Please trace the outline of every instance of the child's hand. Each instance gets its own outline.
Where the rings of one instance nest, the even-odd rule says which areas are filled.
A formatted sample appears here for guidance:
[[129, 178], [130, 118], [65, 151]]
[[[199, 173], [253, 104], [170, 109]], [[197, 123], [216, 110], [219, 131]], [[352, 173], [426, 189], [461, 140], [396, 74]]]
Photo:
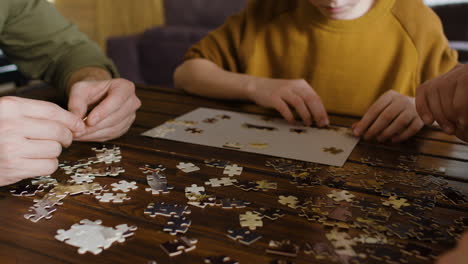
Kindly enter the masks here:
[[393, 143], [403, 141], [414, 135], [425, 125], [418, 115], [415, 106], [415, 99], [411, 97], [405, 96], [395, 91], [391, 90], [381, 96], [369, 109], [361, 120], [353, 125], [353, 131], [356, 136], [364, 136], [364, 140], [370, 140], [376, 138], [378, 141], [383, 142], [391, 139]]
[[249, 88], [249, 98], [253, 101], [262, 106], [275, 109], [290, 123], [294, 123], [295, 119], [290, 107], [294, 108], [300, 116], [306, 126], [311, 126], [314, 120], [319, 127], [329, 126], [329, 121], [328, 116], [324, 106], [319, 96], [305, 80], [290, 80], [274, 79], [256, 78]]

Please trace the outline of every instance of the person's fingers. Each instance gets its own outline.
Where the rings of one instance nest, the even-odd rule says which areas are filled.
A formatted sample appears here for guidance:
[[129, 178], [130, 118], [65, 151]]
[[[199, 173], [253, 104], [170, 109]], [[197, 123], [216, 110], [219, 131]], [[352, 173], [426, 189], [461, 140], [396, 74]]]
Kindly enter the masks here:
[[386, 93], [379, 98], [369, 109], [364, 116], [357, 124], [354, 129], [353, 132], [356, 136], [362, 136], [362, 135], [371, 125], [378, 117], [381, 113], [385, 109], [389, 106], [392, 101], [392, 96], [388, 93]]
[[452, 134], [453, 133], [455, 129], [453, 124], [449, 121], [445, 115], [443, 110], [442, 109], [441, 101], [438, 90], [436, 89], [430, 89], [426, 95], [427, 102], [430, 109], [434, 118], [438, 123], [444, 131], [444, 132], [448, 134]]
[[134, 121], [136, 117], [136, 115], [132, 115], [118, 124], [112, 127], [108, 127], [101, 130], [95, 132], [91, 134], [87, 134], [77, 138], [74, 139], [77, 141], [92, 141], [101, 142], [110, 140], [121, 136], [126, 133], [131, 125]]
[[88, 95], [89, 96], [88, 92], [86, 92], [87, 88], [82, 86], [88, 85], [84, 82], [80, 82], [82, 83], [77, 83], [71, 88], [68, 103], [68, 110], [74, 114], [81, 119], [83, 119], [86, 115], [88, 109], [89, 99]]
[[424, 122], [419, 118], [415, 118], [412, 122], [407, 128], [406, 130], [401, 133], [397, 135], [392, 138], [392, 143], [398, 143], [406, 140], [413, 136], [420, 131], [423, 126], [424, 126]]
[[292, 92], [291, 92], [282, 96], [283, 100], [287, 103], [292, 107], [294, 107], [306, 126], [310, 126], [312, 124], [311, 115], [304, 101], [301, 97], [297, 95]]
[[26, 140], [23, 144], [21, 149], [18, 150], [18, 156], [27, 159], [52, 159], [56, 158], [60, 155], [62, 150], [62, 146], [57, 141], [45, 140]]
[[272, 99], [272, 105], [285, 119], [288, 123], [293, 124], [295, 123], [295, 120], [293, 115], [287, 103], [283, 101], [280, 97], [276, 97]]
[[411, 111], [407, 110], [399, 114], [398, 117], [377, 136], [377, 140], [380, 142], [388, 141], [387, 140], [395, 135], [400, 133], [404, 131], [413, 120], [415, 118], [414, 114]]
[[124, 102], [128, 100], [128, 98], [135, 95], [135, 87], [133, 83], [123, 79], [113, 79], [108, 82], [109, 87], [106, 98], [103, 100], [92, 110], [88, 116], [87, 123], [90, 126], [94, 126], [99, 122], [104, 119], [112, 113], [118, 110]]
[[10, 125], [12, 128], [12, 132], [16, 133], [28, 139], [39, 140], [48, 140], [55, 141], [61, 144], [62, 146], [67, 147], [71, 145], [73, 139], [73, 135], [71, 131], [63, 125], [55, 121], [47, 120], [40, 120], [32, 118], [24, 118], [21, 120], [16, 120], [10, 121]]
[[70, 112], [62, 108], [55, 104], [48, 102], [37, 100], [28, 99], [12, 97], [5, 97], [1, 98], [2, 104], [1, 108], [5, 107], [5, 110], [13, 111], [10, 109], [16, 109], [20, 115], [34, 119], [56, 121], [64, 125], [70, 130], [76, 132], [80, 132], [85, 130], [85, 126], [82, 120]]
[[419, 115], [426, 125], [430, 125], [434, 122], [434, 118], [432, 112], [429, 107], [428, 100], [427, 98], [430, 96], [429, 91], [432, 84], [430, 81], [423, 84], [417, 88], [416, 99], [415, 97], [416, 108]]
[[468, 105], [467, 101], [468, 95], [468, 74], [467, 74], [460, 77], [458, 81], [454, 92], [453, 101], [453, 107], [456, 117], [457, 115], [457, 120], [456, 125], [458, 129], [463, 128], [463, 130], [468, 130]]
[[330, 124], [329, 120], [328, 115], [321, 99], [315, 92], [310, 92], [305, 95], [304, 94], [304, 99], [309, 110], [312, 114], [315, 121], [319, 127], [322, 127], [327, 126]]
[[378, 135], [396, 119], [405, 109], [405, 104], [394, 103], [385, 108], [381, 113], [367, 131], [364, 135], [364, 140], [369, 140], [374, 138]]
[[[11, 168], [11, 175], [14, 175], [14, 178], [21, 179], [39, 176], [52, 175], [58, 168], [58, 159], [54, 158], [49, 159], [19, 159], [15, 161], [16, 164], [14, 168]], [[27, 164], [27, 166], [24, 165]]]
[[104, 119], [102, 120], [94, 126], [90, 127], [87, 128], [87, 134], [91, 134], [99, 130], [101, 130], [107, 127], [111, 127], [121, 122], [129, 116], [133, 115], [137, 109], [140, 105], [139, 99], [135, 97], [131, 97], [126, 101], [123, 104], [116, 112], [112, 113]]

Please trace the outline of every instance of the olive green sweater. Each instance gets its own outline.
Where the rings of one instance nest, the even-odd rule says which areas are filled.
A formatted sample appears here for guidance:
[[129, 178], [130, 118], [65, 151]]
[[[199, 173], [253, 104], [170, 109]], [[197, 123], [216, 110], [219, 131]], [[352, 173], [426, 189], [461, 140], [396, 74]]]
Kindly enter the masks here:
[[54, 6], [45, 0], [0, 0], [0, 47], [11, 61], [16, 64], [23, 73], [30, 78], [41, 79], [65, 91], [68, 80], [72, 73], [84, 67], [100, 67], [109, 71], [114, 77], [118, 74], [114, 65], [102, 52], [96, 44], [91, 41], [82, 33], [78, 31], [77, 27], [67, 20], [56, 10]]

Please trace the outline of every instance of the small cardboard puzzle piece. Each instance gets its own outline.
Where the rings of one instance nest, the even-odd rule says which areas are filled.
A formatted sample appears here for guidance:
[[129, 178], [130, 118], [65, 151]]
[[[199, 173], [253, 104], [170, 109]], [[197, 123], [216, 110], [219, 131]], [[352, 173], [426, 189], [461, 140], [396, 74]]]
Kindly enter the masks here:
[[76, 184], [91, 183], [94, 181], [95, 177], [95, 176], [84, 174], [76, 174], [71, 176], [70, 175], [70, 180], [68, 180], [68, 182]]
[[155, 203], [150, 203], [147, 207], [143, 213], [148, 214], [152, 217], [159, 215], [168, 217], [172, 216], [176, 216], [181, 217], [185, 214], [190, 214], [191, 212], [188, 208], [188, 206], [186, 205], [171, 204], [167, 204], [163, 202], [159, 202]]
[[105, 249], [109, 248], [114, 242], [124, 242], [126, 238], [133, 235], [137, 227], [124, 224], [116, 226], [115, 228], [102, 226], [100, 220], [92, 221], [85, 219], [80, 221], [80, 224], [73, 224], [69, 230], [65, 230], [61, 229], [57, 231], [56, 239], [65, 243], [79, 248], [77, 253], [83, 254], [87, 252], [90, 252], [96, 255], [100, 253]]
[[244, 191], [258, 191], [258, 185], [255, 181], [243, 180], [239, 180], [233, 185], [239, 188]]
[[143, 166], [138, 168], [145, 174], [152, 173], [159, 173], [164, 171], [167, 169], [162, 165], [152, 165], [146, 164]]
[[250, 230], [254, 230], [258, 227], [262, 227], [263, 225], [262, 217], [258, 214], [255, 213], [251, 211], [248, 211], [243, 214], [241, 214], [239, 215], [239, 219], [241, 227], [248, 227]]
[[37, 192], [41, 192], [44, 191], [43, 186], [41, 185], [35, 185], [27, 183], [23, 183], [25, 184], [20, 184], [14, 187], [10, 191], [13, 196], [34, 196]]
[[183, 234], [187, 232], [191, 224], [191, 220], [183, 216], [184, 217], [178, 217], [172, 216], [163, 228], [163, 231], [167, 232], [172, 235], [176, 235], [179, 233]]
[[276, 182], [272, 182], [265, 180], [259, 180], [261, 181], [256, 181], [257, 185], [257, 188], [263, 191], [272, 190], [276, 190], [277, 188], [277, 184]]
[[303, 216], [309, 221], [321, 222], [325, 220], [328, 213], [323, 211], [319, 208], [309, 205], [301, 207], [301, 211], [298, 215]]
[[113, 203], [123, 203], [124, 200], [130, 200], [130, 198], [129, 196], [128, 198], [126, 193], [116, 193], [118, 194], [110, 193], [104, 193], [102, 194], [96, 195], [96, 198], [101, 202], [108, 203], [112, 202]]
[[52, 218], [52, 213], [56, 211], [56, 208], [51, 206], [52, 207], [31, 207], [29, 211], [33, 212], [30, 214], [25, 214], [24, 217], [35, 223], [44, 218], [48, 220]]
[[348, 210], [350, 209], [347, 207], [336, 207], [329, 212], [327, 216], [331, 219], [345, 222], [349, 221], [352, 217], [352, 212]]
[[205, 208], [208, 205], [212, 206], [216, 205], [216, 197], [212, 195], [205, 194], [187, 193], [186, 192], [186, 196], [189, 200], [189, 202], [187, 202], [187, 204], [201, 208]]
[[211, 187], [231, 186], [238, 181], [235, 179], [233, 179], [228, 177], [224, 177], [222, 178], [213, 178], [206, 182], [205, 181], [205, 185], [211, 185]]
[[289, 240], [285, 240], [279, 241], [271, 240], [269, 243], [267, 250], [266, 248], [266, 253], [267, 253], [284, 256], [289, 257], [296, 257], [299, 252], [300, 247], [296, 244], [293, 243]]
[[256, 209], [253, 211], [261, 216], [261, 217], [266, 218], [272, 220], [276, 220], [279, 218], [284, 216], [285, 215], [284, 210], [276, 208], [258, 208], [260, 209]]
[[134, 190], [138, 189], [138, 186], [137, 186], [135, 181], [130, 182], [123, 180], [122, 180], [117, 183], [111, 183], [112, 188], [113, 186], [112, 191], [116, 191], [129, 192], [130, 190]]
[[196, 166], [196, 165], [192, 163], [188, 163], [180, 162], [176, 167], [180, 170], [186, 173], [189, 173], [200, 170], [200, 168]]
[[390, 206], [397, 210], [402, 209], [400, 208], [408, 206], [412, 205], [406, 202], [408, 201], [407, 199], [394, 196], [391, 196], [386, 200], [381, 203], [386, 206]]
[[223, 174], [230, 176], [228, 177], [238, 176], [242, 174], [243, 168], [244, 167], [241, 167], [236, 164], [231, 164], [233, 165], [226, 165], [224, 168]]
[[57, 180], [49, 175], [47, 176], [40, 176], [35, 178], [31, 180], [31, 184], [36, 185], [43, 185], [41, 186], [45, 189], [48, 188], [52, 185], [54, 186], [58, 184]]
[[211, 256], [204, 259], [204, 263], [209, 264], [239, 264], [239, 262], [230, 258], [231, 257], [225, 256]]
[[251, 202], [240, 200], [239, 200], [235, 198], [224, 198], [226, 199], [221, 199], [219, 204], [217, 205], [221, 205], [221, 208], [224, 209], [228, 209], [237, 208], [237, 209], [241, 208], [245, 208], [246, 206], [251, 204]]
[[167, 184], [167, 181], [166, 176], [161, 173], [152, 172], [151, 175], [147, 175], [147, 182], [150, 187], [151, 188], [145, 188], [146, 191], [151, 191], [153, 195], [165, 194], [170, 192], [174, 187]]
[[226, 232], [228, 232], [227, 236], [232, 239], [237, 241], [243, 244], [248, 245], [255, 243], [257, 241], [263, 237], [259, 234], [252, 231], [249, 228], [243, 227], [242, 228], [230, 229]]
[[230, 161], [226, 161], [215, 159], [209, 159], [204, 161], [205, 165], [209, 167], [219, 168], [223, 168], [223, 169], [228, 165], [230, 164]]
[[103, 189], [103, 188], [100, 184], [96, 183], [83, 183], [85, 184], [77, 185], [65, 185], [59, 184], [49, 191], [50, 194], [54, 194], [58, 197], [65, 197], [68, 195], [89, 194], [94, 194]]
[[347, 191], [343, 191], [332, 190], [331, 194], [328, 194], [327, 196], [338, 202], [344, 201], [348, 202], [352, 202], [355, 196]]
[[278, 202], [283, 205], [287, 206], [291, 208], [296, 209], [300, 207], [300, 202], [298, 198], [294, 196], [291, 195], [287, 196], [280, 195], [278, 198]]
[[186, 187], [185, 189], [185, 193], [190, 193], [198, 195], [205, 194], [205, 187], [196, 185], [197, 184], [193, 184], [189, 187]]
[[176, 255], [181, 255], [182, 253], [191, 251], [195, 249], [197, 244], [198, 240], [196, 239], [185, 237], [179, 237], [181, 238], [175, 240], [166, 242], [161, 244], [160, 247], [171, 257], [178, 256]]

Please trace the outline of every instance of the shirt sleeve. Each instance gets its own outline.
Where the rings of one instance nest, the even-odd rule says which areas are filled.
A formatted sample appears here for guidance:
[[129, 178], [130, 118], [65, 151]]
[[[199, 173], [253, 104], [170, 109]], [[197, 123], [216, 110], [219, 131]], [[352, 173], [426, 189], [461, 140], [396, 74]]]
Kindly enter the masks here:
[[229, 17], [223, 25], [211, 32], [205, 37], [189, 49], [184, 58], [184, 60], [199, 58], [201, 58], [209, 60], [225, 70], [233, 72], [241, 72], [242, 67], [241, 64], [241, 56], [240, 51], [241, 41], [245, 25], [246, 17], [246, 13], [245, 11]]
[[78, 31], [77, 27], [68, 21], [57, 11], [53, 5], [44, 0], [1, 0], [8, 2], [4, 15], [3, 29], [0, 34], [0, 46], [11, 61], [16, 64], [23, 73], [30, 78], [41, 79], [65, 91], [69, 77], [76, 71], [84, 67], [100, 67], [110, 72], [115, 78], [118, 74], [114, 65], [102, 52], [99, 47], [82, 33]]

